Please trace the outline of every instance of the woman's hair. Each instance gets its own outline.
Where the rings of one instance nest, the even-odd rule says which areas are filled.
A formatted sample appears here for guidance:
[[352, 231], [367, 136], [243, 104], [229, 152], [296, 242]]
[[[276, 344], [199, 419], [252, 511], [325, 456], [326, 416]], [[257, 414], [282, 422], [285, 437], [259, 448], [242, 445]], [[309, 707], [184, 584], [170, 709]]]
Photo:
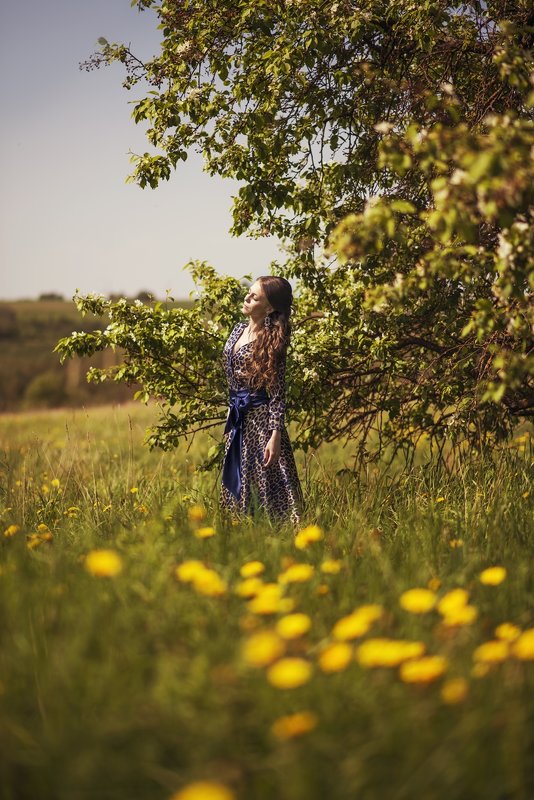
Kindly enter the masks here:
[[252, 357], [248, 366], [243, 369], [243, 375], [252, 389], [257, 389], [266, 383], [268, 391], [273, 386], [282, 357], [289, 343], [291, 332], [290, 316], [293, 297], [291, 284], [284, 278], [276, 276], [262, 276], [257, 279], [263, 290], [269, 303], [274, 310], [266, 317], [264, 325], [252, 343]]

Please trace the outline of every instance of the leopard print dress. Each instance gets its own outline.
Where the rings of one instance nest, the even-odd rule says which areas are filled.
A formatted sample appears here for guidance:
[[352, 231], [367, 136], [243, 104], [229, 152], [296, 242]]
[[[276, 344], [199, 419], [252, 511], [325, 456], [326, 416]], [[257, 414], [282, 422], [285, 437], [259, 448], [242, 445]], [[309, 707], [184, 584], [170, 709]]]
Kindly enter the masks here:
[[[289, 520], [296, 524], [300, 523], [304, 507], [304, 500], [289, 436], [284, 424], [285, 402], [285, 365], [286, 359], [284, 354], [278, 373], [276, 386], [270, 394], [268, 403], [248, 409], [244, 418], [241, 457], [241, 473], [242, 483], [239, 500], [221, 483], [220, 507], [232, 513], [250, 514], [254, 503], [266, 510], [269, 517], [274, 523]], [[242, 370], [251, 356], [250, 342], [241, 346], [233, 353], [234, 348], [248, 322], [240, 322], [234, 328], [224, 347], [223, 354], [223, 363], [229, 389], [241, 389], [248, 388], [242, 377]], [[273, 429], [281, 430], [281, 447], [279, 459], [268, 467], [263, 466], [264, 452]], [[227, 436], [224, 453], [225, 458], [230, 442]]]

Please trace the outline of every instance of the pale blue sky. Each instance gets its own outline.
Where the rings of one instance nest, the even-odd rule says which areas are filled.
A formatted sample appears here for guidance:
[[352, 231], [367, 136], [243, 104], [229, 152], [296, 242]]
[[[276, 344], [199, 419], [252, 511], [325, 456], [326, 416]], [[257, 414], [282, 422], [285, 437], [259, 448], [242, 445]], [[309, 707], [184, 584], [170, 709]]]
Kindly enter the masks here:
[[118, 63], [86, 73], [78, 65], [90, 56], [100, 35], [112, 42], [130, 42], [134, 53], [147, 59], [158, 51], [159, 34], [153, 13], [130, 8], [130, 0], [26, 0], [22, 4], [0, 0], [0, 76], [2, 101], [0, 211], [0, 299], [36, 298], [41, 292], [58, 291], [69, 299], [75, 291], [134, 294], [145, 288], [162, 298], [167, 288], [175, 298], [187, 297], [194, 285], [182, 267], [190, 258], [207, 259], [219, 272], [239, 276], [251, 272], [254, 277], [268, 273], [271, 260], [279, 257], [276, 238], [236, 238], [229, 236], [231, 196], [237, 193], [239, 183], [207, 175], [202, 169], [202, 158], [195, 153], [155, 190], [124, 183], [131, 168], [128, 151], [152, 151], [141, 127], [133, 123], [129, 102], [143, 96], [141, 86], [128, 91], [121, 86], [126, 73]]

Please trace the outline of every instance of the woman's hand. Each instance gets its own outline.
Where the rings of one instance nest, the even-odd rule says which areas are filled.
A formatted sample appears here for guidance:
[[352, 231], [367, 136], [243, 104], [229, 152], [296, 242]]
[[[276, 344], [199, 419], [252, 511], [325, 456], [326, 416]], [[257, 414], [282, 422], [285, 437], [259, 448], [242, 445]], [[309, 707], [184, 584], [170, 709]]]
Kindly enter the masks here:
[[281, 430], [273, 430], [264, 452], [264, 466], [266, 467], [275, 464], [280, 456], [281, 444]]

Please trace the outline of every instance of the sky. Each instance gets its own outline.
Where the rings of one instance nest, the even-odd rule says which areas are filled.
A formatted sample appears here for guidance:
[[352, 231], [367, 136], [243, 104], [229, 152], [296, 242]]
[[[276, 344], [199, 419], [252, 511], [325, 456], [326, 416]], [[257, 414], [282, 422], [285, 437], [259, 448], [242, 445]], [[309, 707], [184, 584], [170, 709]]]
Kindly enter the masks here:
[[232, 196], [236, 194], [240, 183], [204, 173], [202, 157], [194, 152], [155, 190], [124, 182], [133, 167], [129, 153], [155, 152], [143, 133], [147, 126], [136, 125], [131, 117], [132, 102], [144, 96], [142, 83], [128, 91], [121, 86], [126, 74], [122, 64], [117, 63], [88, 72], [78, 67], [98, 48], [97, 39], [102, 36], [111, 42], [130, 43], [132, 51], [144, 60], [158, 53], [160, 34], [154, 12], [132, 9], [128, 0], [26, 0], [22, 4], [0, 0], [0, 85], [2, 104], [0, 135], [0, 299], [36, 298], [42, 293], [57, 292], [69, 300], [75, 292], [134, 295], [144, 289], [163, 299], [167, 290], [177, 299], [188, 297], [195, 285], [183, 266], [191, 259], [207, 260], [218, 272], [239, 277], [251, 272], [253, 278], [270, 272], [270, 261], [281, 257], [275, 237], [256, 239], [230, 236]]

